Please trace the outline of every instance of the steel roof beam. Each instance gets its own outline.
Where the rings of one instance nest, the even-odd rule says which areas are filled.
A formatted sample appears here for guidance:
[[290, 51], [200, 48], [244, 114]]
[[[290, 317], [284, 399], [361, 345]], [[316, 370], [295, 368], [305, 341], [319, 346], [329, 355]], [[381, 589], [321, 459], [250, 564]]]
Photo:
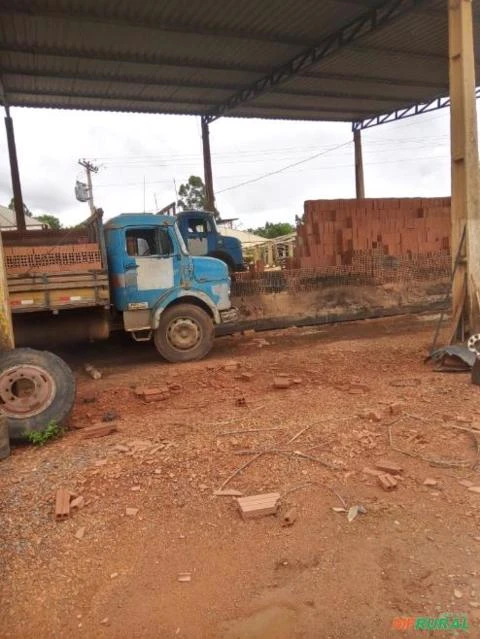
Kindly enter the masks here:
[[[66, 72], [50, 70], [46, 71], [32, 67], [18, 67], [3, 63], [0, 67], [0, 73], [11, 75], [23, 75], [35, 77], [54, 78], [73, 80], [77, 79], [90, 81], [113, 81], [134, 84], [157, 85], [205, 89], [234, 90], [238, 88], [235, 83], [197, 82], [186, 79], [174, 80], [167, 78], [161, 78], [151, 75], [142, 76], [126, 74], [118, 74], [114, 76], [110, 74], [80, 72], [76, 70], [71, 74]], [[448, 91], [448, 83], [443, 84], [436, 82], [415, 81], [403, 80], [373, 76], [304, 72], [299, 77], [317, 80], [330, 80], [342, 82], [369, 82], [384, 85], [392, 85], [413, 88], [436, 89], [439, 94], [443, 90]]]
[[396, 86], [414, 88], [437, 89], [439, 93], [442, 90], [448, 91], [448, 82], [443, 83], [411, 80], [404, 80], [390, 77], [386, 78], [381, 76], [357, 75], [329, 73], [317, 72], [307, 72], [299, 74], [302, 77], [323, 80], [333, 80], [341, 82], [367, 82], [376, 83], [382, 85], [388, 85], [392, 84]]
[[[450, 97], [438, 97], [431, 101], [419, 104], [414, 104], [404, 108], [395, 110], [384, 114], [378, 115], [362, 120], [356, 121], [352, 123], [352, 130], [357, 131], [376, 126], [389, 122], [401, 120], [425, 113], [448, 107], [450, 106]], [[480, 100], [480, 86], [476, 88], [476, 98]]]
[[[133, 94], [118, 94], [106, 95], [105, 92], [101, 93], [87, 93], [83, 92], [78, 94], [72, 92], [66, 93], [62, 93], [62, 91], [55, 91], [36, 89], [32, 92], [22, 89], [14, 89], [5, 87], [5, 90], [8, 95], [42, 96], [49, 96], [54, 97], [69, 98], [73, 100], [84, 99], [117, 100], [152, 103], [181, 104], [185, 104], [193, 106], [202, 106], [206, 107], [211, 106], [212, 102], [200, 99], [196, 100], [186, 99], [173, 99], [169, 97], [141, 96], [137, 96]], [[199, 111], [200, 116], [203, 113]]]
[[[65, 93], [61, 91], [41, 90], [36, 89], [33, 92], [23, 89], [8, 88], [7, 90], [10, 96], [14, 95], [27, 96], [31, 98], [38, 96], [54, 97], [71, 99], [73, 101], [85, 99], [97, 99], [105, 101], [113, 101], [118, 100], [152, 104], [177, 104], [188, 105], [194, 107], [211, 107], [212, 102], [203, 100], [177, 99], [166, 97], [142, 96], [119, 94], [105, 95], [105, 93], [83, 93], [76, 94], [71, 92]], [[299, 105], [293, 105], [287, 108], [297, 111], [304, 112], [320, 112], [324, 111], [328, 112], [332, 111], [332, 107], [311, 106]], [[286, 107], [282, 105], [266, 103], [267, 104], [257, 104], [254, 108], [262, 110], [277, 109], [281, 110]], [[350, 114], [352, 109], [335, 108], [335, 112]], [[355, 113], [360, 113], [366, 116], [370, 115], [372, 111], [355, 109]], [[205, 109], [198, 109], [194, 112], [199, 115], [203, 115]], [[0, 94], [0, 103], [2, 102], [2, 98]]]
[[118, 63], [122, 62], [134, 64], [151, 65], [158, 67], [160, 65], [174, 67], [223, 71], [233, 71], [262, 74], [270, 71], [267, 67], [258, 65], [252, 66], [248, 65], [222, 64], [198, 60], [193, 61], [176, 59], [171, 57], [152, 54], [137, 55], [119, 52], [107, 53], [101, 50], [92, 50], [68, 49], [52, 46], [30, 46], [22, 44], [0, 42], [0, 52], [50, 56], [64, 58], [84, 59], [94, 61]]
[[[49, 71], [42, 71], [34, 69], [17, 69], [10, 67], [0, 66], [0, 75], [9, 76], [20, 76], [29, 78], [56, 79], [74, 81], [109, 82], [142, 86], [181, 88], [230, 91], [236, 88], [233, 84], [218, 85], [214, 84], [165, 79], [157, 79], [153, 77], [141, 78], [136, 76], [122, 75], [117, 76], [78, 72], [71, 74], [65, 72]], [[301, 90], [274, 88], [271, 95], [280, 95], [298, 97], [338, 98], [348, 100], [370, 100], [378, 102], [398, 102], [397, 98], [390, 96], [331, 91]], [[416, 98], [403, 96], [403, 100], [408, 103], [413, 102]]]
[[331, 55], [351, 44], [367, 34], [376, 31], [398, 17], [418, 6], [423, 0], [386, 0], [383, 4], [366, 12], [337, 31], [324, 38], [317, 46], [308, 49], [273, 71], [232, 96], [225, 103], [213, 110], [206, 116], [209, 122], [213, 121], [242, 104], [251, 100], [268, 91], [273, 87], [287, 81]]
[[397, 55], [410, 58], [423, 60], [426, 59], [435, 59], [443, 62], [449, 59], [447, 54], [438, 54], [415, 50], [409, 50], [379, 46], [365, 45], [359, 44], [350, 46], [349, 50], [354, 51], [371, 53], [375, 55], [380, 55], [384, 54], [393, 55]]
[[[245, 105], [245, 108], [249, 109], [268, 110], [284, 110], [311, 113], [318, 113], [335, 111], [336, 113], [348, 115], [352, 113], [352, 109], [340, 108], [329, 106], [318, 106], [292, 105], [288, 107], [272, 103], [264, 103], [260, 104], [253, 104]], [[367, 118], [372, 112], [368, 110], [355, 108], [354, 113], [364, 113]], [[283, 116], [286, 119], [294, 119], [296, 118], [291, 118]], [[269, 115], [264, 117], [270, 117]]]
[[0, 0], [0, 15], [52, 19], [66, 19], [72, 22], [85, 22], [97, 24], [105, 24], [148, 29], [162, 32], [190, 35], [198, 35], [231, 38], [253, 41], [268, 42], [275, 44], [302, 47], [310, 43], [304, 39], [291, 37], [287, 34], [272, 34], [250, 30], [246, 31], [203, 26], [198, 24], [189, 24], [185, 22], [167, 21], [157, 21], [153, 19], [144, 19], [133, 16], [118, 15], [113, 12], [103, 15], [89, 11], [83, 8], [69, 9], [68, 13], [44, 7], [40, 9], [26, 5], [21, 5], [18, 1], [13, 5], [9, 0]]
[[35, 78], [68, 80], [73, 81], [78, 80], [82, 81], [115, 82], [126, 84], [149, 86], [162, 86], [176, 88], [186, 88], [215, 90], [215, 89], [228, 91], [235, 90], [236, 86], [234, 83], [227, 83], [223, 84], [204, 82], [197, 82], [189, 80], [173, 80], [168, 78], [162, 79], [151, 75], [143, 77], [138, 75], [120, 74], [114, 75], [102, 73], [88, 73], [80, 72], [76, 70], [71, 73], [61, 71], [49, 70], [44, 71], [32, 68], [18, 68], [11, 66], [6, 66], [0, 63], [0, 74], [8, 76], [19, 76]]

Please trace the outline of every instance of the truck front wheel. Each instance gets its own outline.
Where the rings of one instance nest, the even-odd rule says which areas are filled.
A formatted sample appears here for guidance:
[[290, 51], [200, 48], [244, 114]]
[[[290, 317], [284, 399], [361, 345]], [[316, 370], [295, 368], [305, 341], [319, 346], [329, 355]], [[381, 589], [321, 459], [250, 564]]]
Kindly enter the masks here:
[[165, 310], [160, 317], [160, 323], [154, 334], [154, 343], [160, 355], [170, 362], [182, 362], [202, 359], [209, 353], [213, 345], [214, 337], [214, 324], [212, 319], [206, 311], [192, 304], [177, 304]]
[[19, 348], [0, 354], [0, 409], [7, 416], [10, 439], [23, 439], [29, 431], [45, 429], [52, 421], [59, 425], [65, 421], [72, 409], [75, 397], [75, 382], [72, 372], [65, 362], [53, 353], [25, 348]]

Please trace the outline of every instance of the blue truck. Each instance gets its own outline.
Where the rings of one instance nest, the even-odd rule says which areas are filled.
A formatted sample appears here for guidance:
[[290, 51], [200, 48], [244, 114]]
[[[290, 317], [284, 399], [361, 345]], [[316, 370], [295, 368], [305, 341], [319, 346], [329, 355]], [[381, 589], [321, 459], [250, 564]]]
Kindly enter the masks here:
[[4, 279], [7, 283], [7, 305], [3, 306], [5, 328], [0, 361], [0, 398], [12, 437], [20, 437], [30, 430], [42, 430], [51, 420], [61, 425], [72, 408], [75, 392], [75, 383], [70, 368], [55, 354], [30, 348], [106, 339], [115, 328], [127, 331], [137, 341], [152, 341], [160, 355], [170, 362], [182, 362], [199, 359], [207, 355], [213, 344], [216, 325], [235, 320], [238, 316], [230, 301], [230, 278], [226, 264], [217, 258], [190, 256], [174, 216], [129, 213], [116, 216], [103, 225], [100, 209], [82, 226], [66, 231], [9, 231], [2, 233]]
[[202, 210], [186, 210], [176, 214], [179, 229], [187, 245], [190, 254], [198, 256], [210, 256], [221, 260], [227, 265], [229, 272], [244, 271], [246, 267], [243, 258], [241, 242], [236, 238], [221, 234], [218, 230], [214, 215], [210, 212]]

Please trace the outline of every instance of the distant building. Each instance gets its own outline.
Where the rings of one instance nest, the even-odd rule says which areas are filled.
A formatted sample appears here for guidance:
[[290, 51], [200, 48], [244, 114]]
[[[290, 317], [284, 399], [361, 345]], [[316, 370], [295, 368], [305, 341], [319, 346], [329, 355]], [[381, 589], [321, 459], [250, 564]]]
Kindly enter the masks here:
[[296, 239], [296, 231], [281, 237], [268, 239], [246, 231], [235, 229], [229, 229], [223, 234], [237, 238], [241, 242], [245, 260], [250, 263], [255, 263], [261, 260], [267, 267], [276, 267], [286, 264], [287, 258], [293, 258]]
[[[7, 230], [14, 230], [17, 228], [15, 211], [9, 208], [0, 205], [0, 229]], [[47, 227], [47, 225], [33, 217], [25, 216], [25, 221], [27, 229], [32, 230], [40, 230]]]

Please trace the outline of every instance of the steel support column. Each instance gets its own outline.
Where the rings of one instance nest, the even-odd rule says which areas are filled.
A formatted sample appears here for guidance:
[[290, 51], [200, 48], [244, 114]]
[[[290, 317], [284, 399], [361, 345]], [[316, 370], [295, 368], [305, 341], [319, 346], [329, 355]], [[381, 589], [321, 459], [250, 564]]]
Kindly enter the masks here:
[[354, 129], [353, 134], [355, 158], [355, 175], [356, 195], [357, 199], [361, 199], [365, 198], [364, 176], [363, 165], [361, 131]]
[[13, 194], [16, 217], [16, 222], [18, 230], [24, 231], [26, 228], [24, 207], [21, 186], [18, 164], [14, 134], [13, 121], [10, 115], [8, 106], [5, 107], [6, 114], [5, 119], [5, 123], [10, 165], [11, 177]]
[[206, 118], [202, 116], [201, 121], [202, 137], [203, 151], [204, 175], [206, 202], [206, 209], [209, 211], [215, 211], [215, 199], [214, 192], [210, 145], [209, 130], [209, 125]]
[[480, 290], [480, 216], [478, 197], [478, 147], [475, 90], [475, 70], [472, 7], [472, 0], [449, 0], [448, 6], [449, 18], [449, 61], [451, 145], [452, 201], [452, 256], [457, 254], [464, 227], [466, 231], [466, 238], [464, 255], [457, 267], [452, 287], [452, 315], [455, 324], [452, 328], [452, 334], [457, 331], [457, 321], [463, 317], [466, 322], [466, 327], [471, 333], [480, 330], [480, 312], [478, 298]]

